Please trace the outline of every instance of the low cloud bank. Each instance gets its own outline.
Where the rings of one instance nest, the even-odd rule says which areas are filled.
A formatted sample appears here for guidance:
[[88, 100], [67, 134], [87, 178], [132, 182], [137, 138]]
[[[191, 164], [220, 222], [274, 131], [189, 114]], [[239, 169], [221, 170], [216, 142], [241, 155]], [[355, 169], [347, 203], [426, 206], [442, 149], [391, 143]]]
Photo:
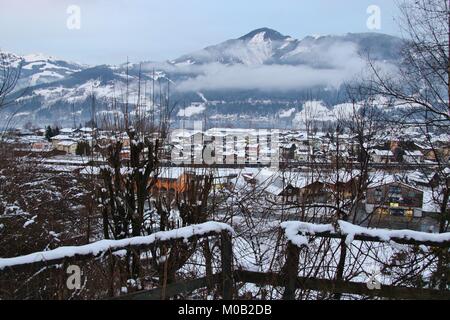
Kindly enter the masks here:
[[[367, 63], [359, 54], [356, 46], [351, 43], [343, 42], [310, 47], [309, 46], [299, 47], [275, 63], [257, 64], [247, 64], [243, 63], [225, 64], [215, 62], [200, 64], [192, 64], [186, 63], [175, 65], [168, 63], [160, 64], [159, 67], [169, 74], [181, 76], [180, 80], [176, 82], [176, 89], [182, 92], [194, 92], [206, 90], [251, 90], [274, 91], [288, 91], [320, 86], [337, 88], [346, 81], [350, 81], [367, 71]], [[394, 66], [386, 63], [378, 63], [383, 70], [393, 70]], [[148, 65], [147, 68], [154, 68], [156, 65]], [[240, 57], [238, 50], [234, 56]], [[203, 61], [210, 61], [210, 58]]]

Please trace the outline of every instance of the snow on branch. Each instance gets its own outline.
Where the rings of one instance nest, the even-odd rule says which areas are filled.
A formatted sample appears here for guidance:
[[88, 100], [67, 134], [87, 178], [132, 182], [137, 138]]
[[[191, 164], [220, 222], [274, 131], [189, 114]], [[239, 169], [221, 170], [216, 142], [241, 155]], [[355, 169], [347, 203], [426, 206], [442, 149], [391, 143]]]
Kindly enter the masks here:
[[433, 246], [450, 246], [450, 233], [429, 233], [410, 230], [395, 230], [368, 228], [359, 226], [339, 220], [337, 229], [331, 224], [317, 224], [295, 221], [282, 222], [281, 226], [284, 230], [286, 238], [294, 244], [298, 246], [308, 245], [308, 241], [307, 236], [312, 236], [316, 235], [325, 237], [336, 238], [345, 238], [347, 246], [354, 240], [388, 242], [394, 242], [406, 244], [421, 244]]
[[136, 237], [118, 240], [104, 240], [81, 246], [72, 246], [62, 247], [52, 250], [33, 253], [23, 256], [8, 258], [0, 258], [0, 270], [10, 267], [22, 265], [26, 265], [38, 263], [48, 263], [60, 261], [66, 258], [86, 256], [98, 256], [105, 252], [123, 249], [135, 246], [135, 247], [151, 245], [160, 242], [174, 240], [182, 240], [186, 242], [193, 237], [197, 237], [215, 233], [219, 234], [225, 231], [234, 234], [232, 227], [227, 224], [216, 222], [206, 222], [206, 223], [185, 227], [168, 231], [162, 231], [146, 236]]
[[306, 245], [308, 244], [308, 240], [305, 235], [314, 235], [317, 233], [333, 232], [334, 230], [333, 225], [315, 224], [310, 223], [295, 221], [289, 221], [281, 223], [281, 227], [285, 230], [285, 234], [288, 240], [294, 244], [298, 246]]
[[346, 243], [351, 243], [353, 239], [356, 235], [372, 237], [379, 239], [379, 240], [388, 242], [391, 241], [395, 241], [395, 239], [400, 239], [411, 240], [419, 242], [431, 242], [442, 243], [450, 241], [450, 233], [444, 233], [440, 234], [436, 233], [429, 233], [410, 230], [393, 230], [383, 229], [367, 228], [359, 226], [343, 221], [339, 221], [339, 228], [342, 234], [347, 236]]

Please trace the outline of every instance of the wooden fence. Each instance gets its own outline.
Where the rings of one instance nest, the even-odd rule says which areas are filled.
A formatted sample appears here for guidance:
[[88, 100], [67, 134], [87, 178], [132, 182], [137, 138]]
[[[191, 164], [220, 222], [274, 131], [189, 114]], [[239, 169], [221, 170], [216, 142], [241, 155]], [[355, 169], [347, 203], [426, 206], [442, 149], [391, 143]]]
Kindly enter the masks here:
[[[165, 299], [180, 294], [193, 292], [198, 289], [210, 287], [212, 284], [218, 287], [223, 299], [230, 300], [237, 297], [236, 287], [238, 283], [251, 283], [261, 286], [269, 286], [283, 288], [283, 300], [295, 300], [297, 289], [325, 292], [332, 294], [348, 294], [361, 296], [366, 298], [405, 299], [439, 299], [450, 300], [450, 291], [422, 288], [382, 285], [380, 289], [371, 289], [364, 283], [332, 279], [323, 279], [312, 277], [299, 277], [300, 259], [300, 251], [306, 245], [296, 243], [287, 236], [285, 265], [281, 272], [258, 272], [243, 270], [234, 270], [233, 261], [232, 230], [225, 228], [178, 239], [171, 239], [144, 244], [131, 244], [115, 247], [113, 251], [138, 249], [146, 250], [163, 245], [174, 245], [178, 242], [192, 241], [210, 237], [220, 238], [221, 264], [221, 271], [215, 274], [207, 273], [205, 277], [171, 283], [163, 288], [159, 287], [154, 289], [141, 291], [119, 296], [113, 299], [140, 300], [146, 300]], [[96, 254], [73, 255], [69, 257], [59, 257], [52, 259], [26, 262], [5, 267], [4, 259], [0, 259], [0, 273], [12, 269], [19, 271], [26, 266], [32, 265], [38, 267], [50, 266], [57, 264], [66, 264], [81, 260], [92, 259], [106, 252], [101, 252]], [[433, 241], [428, 240], [420, 241], [416, 239], [401, 237], [390, 237], [390, 240], [400, 244], [446, 248], [450, 247], [450, 241]], [[313, 238], [317, 237], [337, 239], [345, 239], [349, 235], [338, 231], [328, 230], [324, 232], [318, 232], [303, 230], [301, 236]], [[352, 238], [359, 241], [378, 242], [387, 242], [378, 236], [360, 234], [354, 234]], [[281, 232], [286, 232], [285, 228], [281, 228]]]

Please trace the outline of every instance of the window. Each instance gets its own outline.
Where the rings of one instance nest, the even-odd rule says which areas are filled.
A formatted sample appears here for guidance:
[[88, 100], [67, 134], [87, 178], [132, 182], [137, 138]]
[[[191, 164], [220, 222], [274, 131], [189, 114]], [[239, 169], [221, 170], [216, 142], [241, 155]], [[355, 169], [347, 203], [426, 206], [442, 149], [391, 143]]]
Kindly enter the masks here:
[[384, 208], [377, 208], [375, 212], [376, 212], [376, 214], [383, 216], [389, 215], [389, 210], [388, 210]]
[[412, 209], [407, 209], [409, 210], [405, 210], [405, 217], [412, 218], [414, 215], [414, 210]]
[[401, 188], [397, 186], [390, 186], [389, 189], [389, 193], [394, 194], [401, 194]]
[[403, 209], [391, 209], [391, 215], [396, 216], [404, 216], [404, 212], [405, 213]]
[[375, 197], [376, 201], [381, 201], [382, 197], [382, 189], [380, 188], [376, 188], [375, 191]]

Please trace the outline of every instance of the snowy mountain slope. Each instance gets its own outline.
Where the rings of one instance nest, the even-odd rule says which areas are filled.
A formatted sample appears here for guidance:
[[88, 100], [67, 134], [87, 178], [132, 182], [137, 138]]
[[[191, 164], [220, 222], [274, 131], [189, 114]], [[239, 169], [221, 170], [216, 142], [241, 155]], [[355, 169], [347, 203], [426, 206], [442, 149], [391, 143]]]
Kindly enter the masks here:
[[21, 88], [29, 86], [33, 86], [51, 82], [63, 79], [76, 72], [78, 72], [87, 67], [77, 63], [69, 62], [49, 56], [41, 54], [33, 54], [21, 56], [13, 53], [3, 52], [8, 62], [15, 66], [21, 65], [21, 73], [18, 88]]
[[284, 64], [295, 65], [304, 64], [316, 66], [327, 66], [330, 56], [335, 56], [346, 50], [351, 51], [358, 55], [370, 55], [378, 60], [397, 61], [399, 56], [399, 51], [402, 45], [402, 40], [392, 36], [377, 33], [347, 34], [343, 36], [333, 36], [313, 37], [309, 36], [301, 40], [295, 39], [268, 28], [262, 28], [253, 31], [242, 37], [224, 42], [184, 56], [170, 62], [176, 66], [191, 65], [199, 65], [211, 63], [255, 65], [266, 64]]
[[[35, 98], [37, 96], [41, 98], [44, 105], [50, 105], [62, 101], [71, 103], [83, 101], [94, 94], [97, 99], [108, 98], [115, 98], [119, 99], [124, 96], [126, 89], [126, 83], [129, 82], [129, 93], [130, 101], [133, 102], [137, 90], [138, 72], [135, 65], [130, 66], [127, 74], [125, 65], [119, 67], [104, 65], [84, 69], [73, 73], [59, 80], [49, 83], [45, 83], [27, 88], [24, 95], [21, 92], [19, 100], [21, 102]], [[153, 74], [145, 73], [141, 73], [141, 83], [152, 80]], [[159, 72], [155, 72], [155, 80], [166, 77], [163, 73]]]
[[229, 40], [217, 45], [211, 46], [199, 51], [181, 57], [171, 62], [175, 65], [185, 65], [204, 64], [216, 62], [224, 64], [232, 64], [239, 63], [247, 65], [251, 65], [269, 63], [273, 57], [280, 54], [295, 45], [297, 40], [284, 36], [276, 31], [266, 28], [261, 28], [253, 31], [237, 39]]
[[[314, 93], [314, 99], [325, 101], [327, 105], [347, 102], [336, 100], [342, 75], [350, 74], [361, 66], [361, 55], [369, 54], [377, 60], [394, 64], [398, 62], [402, 40], [388, 35], [368, 33], [336, 36], [308, 37], [298, 40], [267, 28], [260, 28], [236, 39], [229, 40], [168, 62], [144, 62], [140, 64], [104, 65], [90, 67], [41, 55], [21, 56], [9, 53], [8, 58], [13, 66], [22, 63], [22, 75], [18, 89], [28, 88], [24, 94], [20, 89], [16, 94], [20, 114], [32, 115], [37, 118], [58, 119], [72, 118], [69, 108], [82, 115], [81, 119], [89, 119], [91, 96], [95, 93], [99, 111], [106, 100], [116, 98], [120, 100], [125, 97], [126, 83], [129, 84], [129, 103], [137, 101], [137, 85], [140, 77], [142, 86], [149, 95], [152, 79], [156, 80], [156, 90], [170, 82], [174, 101], [182, 101], [197, 108], [174, 110], [174, 114], [183, 117], [206, 113], [212, 116], [216, 114], [256, 114], [271, 117], [279, 112], [282, 118], [291, 119], [295, 112], [291, 107], [298, 107], [304, 102], [311, 99], [310, 94]], [[325, 109], [318, 108], [323, 117], [331, 118]], [[330, 85], [323, 81], [337, 78]]]
[[[15, 114], [15, 122], [20, 123], [31, 121], [37, 122], [46, 121], [51, 124], [55, 121], [73, 124], [73, 122], [82, 123], [92, 118], [93, 97], [95, 97], [95, 109], [98, 116], [120, 112], [120, 110], [114, 110], [110, 108], [121, 108], [120, 104], [124, 102], [127, 95], [131, 112], [138, 100], [139, 65], [129, 64], [128, 68], [124, 64], [119, 66], [104, 65], [86, 68], [80, 71], [72, 73], [61, 79], [51, 82], [36, 85], [17, 90], [14, 95], [17, 103], [5, 111], [9, 114]], [[169, 81], [164, 73], [160, 71], [150, 72], [142, 70], [140, 75], [141, 83], [141, 99], [146, 92], [148, 109], [150, 101], [149, 97], [150, 85], [154, 75], [157, 85], [159, 80], [164, 84]], [[117, 106], [113, 107], [113, 98]]]

